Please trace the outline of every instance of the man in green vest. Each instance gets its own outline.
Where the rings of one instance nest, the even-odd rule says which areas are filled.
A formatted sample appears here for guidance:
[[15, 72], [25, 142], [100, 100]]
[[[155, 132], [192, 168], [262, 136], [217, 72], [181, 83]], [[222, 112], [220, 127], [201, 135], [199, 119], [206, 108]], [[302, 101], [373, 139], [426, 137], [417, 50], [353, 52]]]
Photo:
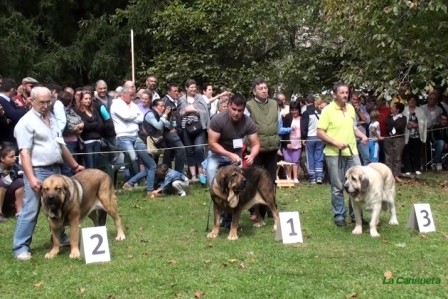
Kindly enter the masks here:
[[[252, 84], [252, 91], [255, 98], [247, 102], [247, 112], [256, 125], [260, 144], [260, 150], [257, 156], [256, 156], [253, 164], [264, 168], [268, 171], [274, 183], [276, 179], [277, 158], [277, 154], [280, 144], [280, 139], [278, 134], [279, 126], [279, 119], [280, 115], [277, 101], [269, 98], [268, 87], [266, 81], [262, 78], [256, 78]], [[259, 206], [260, 210], [260, 215], [264, 216], [267, 208], [264, 206]], [[250, 142], [246, 145], [250, 153], [251, 148]], [[258, 221], [252, 217], [251, 215], [251, 220]]]

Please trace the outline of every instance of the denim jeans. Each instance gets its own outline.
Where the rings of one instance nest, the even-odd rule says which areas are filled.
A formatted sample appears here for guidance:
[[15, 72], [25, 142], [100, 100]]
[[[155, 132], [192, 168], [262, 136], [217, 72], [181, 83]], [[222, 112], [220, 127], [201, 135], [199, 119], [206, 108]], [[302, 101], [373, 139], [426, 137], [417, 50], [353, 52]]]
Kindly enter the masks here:
[[341, 156], [342, 168], [339, 168], [339, 156], [326, 156], [326, 163], [330, 178], [331, 186], [331, 197], [332, 207], [334, 215], [334, 221], [340, 221], [345, 220], [346, 214], [346, 210], [343, 191], [344, 191], [343, 185], [344, 185], [346, 171], [351, 167], [361, 165], [360, 160], [358, 155], [351, 156]]
[[147, 191], [154, 191], [154, 186], [155, 174], [156, 164], [153, 157], [146, 151], [147, 147], [145, 143], [139, 138], [135, 141], [135, 148], [137, 155], [140, 159], [145, 167], [145, 170], [141, 171], [131, 178], [128, 183], [132, 186], [140, 180], [146, 177], [147, 179]]
[[445, 142], [444, 140], [436, 140], [432, 145], [432, 146], [434, 149], [434, 162], [437, 163], [442, 163], [442, 159], [441, 158], [443, 154]]
[[130, 156], [131, 162], [131, 170], [130, 172], [127, 168], [124, 172], [125, 179], [128, 180], [133, 176], [138, 173], [138, 170], [137, 155], [134, 149], [134, 145], [136, 141], [137, 137], [138, 136], [121, 136], [123, 137], [118, 137], [116, 138], [118, 147], [122, 150], [128, 152]]
[[186, 156], [186, 151], [182, 142], [177, 132], [168, 132], [163, 136], [167, 148], [175, 148], [173, 149], [168, 149], [164, 151], [163, 160], [163, 164], [168, 165], [171, 169], [173, 156], [174, 156], [175, 164], [174, 170], [179, 171], [177, 172], [184, 173], [184, 167]]
[[324, 142], [320, 140], [317, 136], [309, 136], [306, 142], [306, 146], [307, 166], [309, 174], [309, 181], [312, 182], [319, 178], [323, 179], [323, 170], [324, 156], [323, 151], [325, 146]]
[[[70, 177], [74, 175], [74, 173], [71, 168], [67, 163], [65, 163], [62, 165], [61, 174]], [[73, 141], [75, 142], [66, 142], [66, 146], [67, 148], [70, 152], [72, 154], [76, 153], [77, 145], [77, 141]]]
[[[40, 197], [38, 193], [33, 191], [31, 188], [28, 178], [24, 174], [24, 192], [23, 207], [17, 221], [13, 239], [13, 252], [15, 257], [25, 252], [29, 252], [33, 233], [37, 222], [40, 209]], [[34, 174], [39, 181], [42, 182], [48, 177], [56, 173], [60, 173], [60, 169], [56, 166], [53, 170], [38, 168], [34, 168]]]
[[[203, 161], [205, 160], [205, 156], [204, 151], [205, 150], [204, 145], [200, 145], [202, 146], [186, 147], [186, 158], [188, 167], [196, 166], [200, 166]], [[182, 129], [183, 137], [183, 142], [185, 146], [198, 145], [205, 143], [205, 131], [203, 131], [194, 136], [190, 135], [185, 128]]]
[[379, 145], [378, 141], [369, 140], [368, 144], [369, 146], [370, 160], [372, 163], [375, 162], [379, 162]]
[[96, 142], [86, 143], [84, 144], [85, 154], [85, 160], [84, 158], [85, 164], [85, 168], [97, 168], [98, 154], [96, 153], [101, 151], [101, 142], [95, 141]]
[[214, 153], [210, 151], [207, 160], [206, 175], [207, 173], [207, 180], [210, 187], [213, 179], [220, 168], [231, 164], [231, 160], [227, 157], [223, 155]]
[[369, 146], [368, 143], [364, 145], [361, 141], [361, 139], [359, 138], [357, 138], [357, 148], [360, 156], [362, 160], [362, 165], [367, 165], [371, 163], [370, 158]]

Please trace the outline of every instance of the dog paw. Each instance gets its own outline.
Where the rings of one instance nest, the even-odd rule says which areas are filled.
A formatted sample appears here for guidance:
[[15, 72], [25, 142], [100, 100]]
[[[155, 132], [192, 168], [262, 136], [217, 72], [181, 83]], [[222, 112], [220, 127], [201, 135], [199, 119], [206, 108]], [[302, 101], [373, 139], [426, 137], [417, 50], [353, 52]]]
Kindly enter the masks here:
[[398, 225], [399, 224], [397, 220], [398, 219], [391, 219], [389, 222], [390, 225]]
[[70, 253], [69, 257], [72, 259], [76, 259], [80, 257], [80, 254], [79, 250], [74, 250]]
[[372, 231], [371, 229], [370, 233], [371, 237], [380, 237], [380, 234], [376, 231]]
[[236, 240], [238, 239], [238, 236], [236, 235], [232, 235], [228, 234], [230, 235], [226, 238], [229, 240], [233, 240], [231, 241]]
[[267, 224], [264, 222], [258, 222], [256, 223], [252, 226], [260, 228], [261, 227]]
[[218, 233], [211, 231], [213, 232], [211, 232], [207, 234], [207, 238], [216, 238], [218, 235]]
[[46, 260], [47, 259], [51, 259], [55, 257], [58, 253], [59, 252], [55, 252], [51, 251], [49, 252], [45, 255]]
[[117, 235], [117, 236], [115, 240], [120, 241], [122, 241], [126, 239], [125, 235], [123, 234], [121, 235]]
[[352, 234], [358, 235], [362, 234], [362, 227], [354, 227], [356, 228], [352, 230]]

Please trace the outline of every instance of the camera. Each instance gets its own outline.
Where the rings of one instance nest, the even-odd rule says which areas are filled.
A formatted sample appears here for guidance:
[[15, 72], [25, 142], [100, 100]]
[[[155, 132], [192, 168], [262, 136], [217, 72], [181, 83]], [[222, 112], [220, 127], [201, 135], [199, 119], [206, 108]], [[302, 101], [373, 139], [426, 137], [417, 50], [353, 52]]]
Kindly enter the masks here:
[[171, 107], [171, 111], [174, 112], [178, 111], [177, 110], [177, 108], [178, 107], [175, 106]]

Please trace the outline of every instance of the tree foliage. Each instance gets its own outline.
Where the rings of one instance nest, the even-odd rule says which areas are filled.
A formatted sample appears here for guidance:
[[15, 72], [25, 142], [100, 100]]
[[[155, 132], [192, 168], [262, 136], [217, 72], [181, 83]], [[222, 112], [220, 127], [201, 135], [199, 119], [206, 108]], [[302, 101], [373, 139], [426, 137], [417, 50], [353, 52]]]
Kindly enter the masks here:
[[378, 90], [395, 89], [400, 82], [409, 81], [415, 91], [437, 84], [444, 84], [448, 77], [447, 58], [448, 42], [445, 37], [448, 29], [447, 8], [445, 0], [380, 0], [376, 1], [360, 0], [281, 0], [277, 1], [225, 0], [113, 0], [107, 1], [65, 0], [17, 1], [7, 0], [0, 3], [0, 33], [3, 38], [0, 44], [0, 74], [19, 80], [26, 76], [34, 76], [41, 80], [73, 85], [90, 84], [101, 78], [115, 86], [131, 76], [129, 30], [134, 29], [137, 80], [141, 85], [148, 74], [158, 74], [160, 83], [173, 82], [181, 84], [188, 78], [195, 78], [199, 83], [210, 82], [219, 87], [229, 87], [236, 91], [249, 92], [252, 79], [261, 76], [266, 77], [274, 88], [304, 94], [329, 88], [334, 82], [342, 80], [356, 86], [374, 87]]

